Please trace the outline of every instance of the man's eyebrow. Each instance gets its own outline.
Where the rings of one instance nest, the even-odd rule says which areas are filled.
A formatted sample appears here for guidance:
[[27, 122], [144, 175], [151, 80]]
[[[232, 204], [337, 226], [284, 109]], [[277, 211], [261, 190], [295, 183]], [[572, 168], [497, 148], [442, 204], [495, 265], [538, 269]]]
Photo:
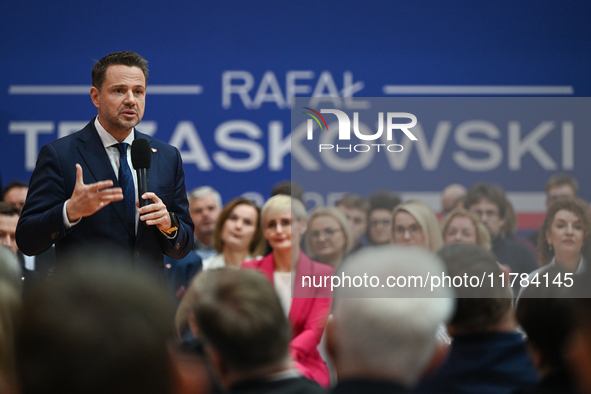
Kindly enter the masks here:
[[[112, 87], [128, 87], [128, 85], [124, 83], [120, 83], [122, 84], [114, 84], [110, 86]], [[145, 88], [145, 86], [140, 84], [136, 85], [134, 85], [133, 88], [142, 87], [140, 88]]]

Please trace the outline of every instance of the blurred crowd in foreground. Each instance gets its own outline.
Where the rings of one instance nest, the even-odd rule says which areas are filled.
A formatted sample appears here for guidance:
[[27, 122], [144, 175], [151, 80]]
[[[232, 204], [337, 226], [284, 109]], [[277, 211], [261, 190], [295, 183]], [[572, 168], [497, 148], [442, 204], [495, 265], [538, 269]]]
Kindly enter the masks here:
[[[591, 245], [591, 211], [588, 203], [577, 198], [578, 182], [569, 175], [557, 174], [546, 183], [547, 211], [540, 229], [528, 238], [516, 237], [517, 217], [502, 187], [478, 182], [469, 189], [455, 183], [442, 191], [442, 212], [437, 214], [421, 200], [404, 201], [393, 191], [379, 191], [366, 196], [345, 194], [334, 207], [318, 207], [307, 213], [301, 188], [289, 181], [278, 185], [262, 208], [240, 196], [223, 205], [219, 193], [208, 186], [189, 192], [189, 211], [195, 226], [194, 250], [182, 260], [166, 259], [160, 276], [120, 262], [102, 260], [99, 244], [93, 260], [56, 262], [52, 248], [36, 256], [23, 256], [15, 243], [15, 233], [28, 185], [16, 182], [7, 185], [0, 208], [0, 299], [0, 393], [210, 393], [354, 393], [591, 393], [591, 306], [588, 264]], [[513, 287], [494, 287], [483, 297], [466, 296], [449, 288], [417, 289], [412, 298], [402, 289], [393, 288], [384, 298], [351, 298], [340, 288], [332, 295], [322, 288], [300, 289], [303, 273], [328, 276], [346, 271], [348, 276], [378, 271], [388, 275], [419, 275], [423, 272], [517, 277]], [[551, 279], [550, 284], [527, 285], [544, 275]], [[571, 277], [576, 287], [552, 279]], [[307, 291], [303, 297], [294, 297], [295, 291]]]

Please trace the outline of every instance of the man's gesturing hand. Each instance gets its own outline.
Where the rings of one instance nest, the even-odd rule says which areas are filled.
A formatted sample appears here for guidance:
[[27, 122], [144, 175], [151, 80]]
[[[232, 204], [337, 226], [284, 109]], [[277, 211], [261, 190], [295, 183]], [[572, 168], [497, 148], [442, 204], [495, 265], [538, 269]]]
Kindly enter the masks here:
[[66, 207], [67, 214], [69, 222], [74, 222], [83, 217], [90, 216], [105, 206], [114, 201], [118, 201], [123, 200], [123, 193], [120, 187], [110, 188], [113, 184], [112, 180], [101, 181], [91, 184], [86, 185], [83, 181], [83, 176], [82, 167], [76, 163], [76, 184], [72, 195]]

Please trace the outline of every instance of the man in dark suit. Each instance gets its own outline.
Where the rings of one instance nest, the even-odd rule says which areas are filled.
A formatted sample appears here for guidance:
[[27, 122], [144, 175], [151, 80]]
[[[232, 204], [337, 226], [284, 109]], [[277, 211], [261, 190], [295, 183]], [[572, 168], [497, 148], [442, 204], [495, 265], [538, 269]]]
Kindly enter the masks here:
[[[110, 255], [138, 264], [161, 268], [164, 254], [181, 259], [191, 250], [193, 238], [193, 225], [189, 216], [181, 157], [176, 148], [138, 132], [134, 128], [143, 117], [148, 70], [146, 61], [134, 52], [117, 52], [106, 56], [93, 67], [91, 98], [98, 111], [98, 117], [94, 119], [81, 131], [55, 141], [42, 148], [30, 181], [30, 188], [17, 229], [16, 238], [20, 250], [27, 255], [38, 255], [55, 243], [57, 263], [66, 258], [86, 256], [99, 248], [103, 254]], [[149, 192], [137, 196], [137, 181], [130, 159], [131, 144], [138, 138], [147, 138], [151, 149], [151, 166], [149, 172]], [[148, 200], [149, 204], [137, 210], [139, 198]]]
[[194, 337], [203, 342], [210, 362], [221, 386], [230, 394], [322, 394], [327, 392], [316, 383], [301, 376], [289, 358], [289, 346], [291, 338], [290, 326], [274, 288], [266, 278], [256, 271], [224, 268], [204, 271], [196, 277], [188, 291], [186, 307], [190, 310], [189, 325]]

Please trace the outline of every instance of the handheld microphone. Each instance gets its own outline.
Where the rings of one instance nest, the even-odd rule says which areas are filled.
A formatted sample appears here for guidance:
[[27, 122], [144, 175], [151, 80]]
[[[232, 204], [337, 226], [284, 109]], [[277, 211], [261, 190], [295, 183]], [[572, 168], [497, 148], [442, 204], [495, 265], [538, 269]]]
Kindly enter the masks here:
[[151, 149], [148, 140], [142, 138], [138, 138], [133, 141], [131, 148], [131, 159], [134, 169], [136, 169], [138, 185], [138, 199], [140, 207], [142, 207], [150, 204], [150, 200], [146, 200], [141, 198], [143, 194], [149, 191], [149, 186], [148, 171], [151, 165]]

